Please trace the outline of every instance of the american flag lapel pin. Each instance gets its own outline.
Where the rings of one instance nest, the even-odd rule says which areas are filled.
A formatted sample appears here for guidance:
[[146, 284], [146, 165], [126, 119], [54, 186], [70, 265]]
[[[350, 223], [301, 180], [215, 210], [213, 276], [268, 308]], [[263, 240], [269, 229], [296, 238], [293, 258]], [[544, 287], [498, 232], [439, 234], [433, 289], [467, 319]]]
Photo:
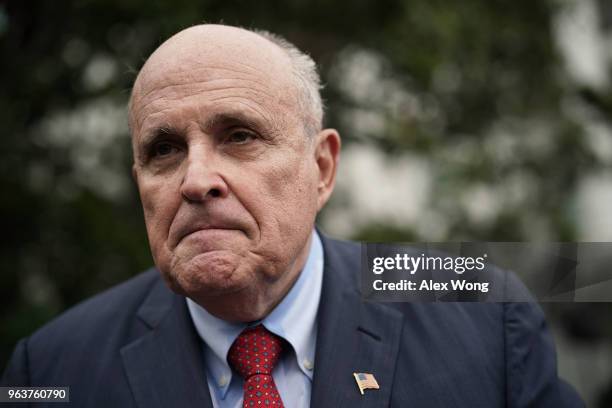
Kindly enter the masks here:
[[379, 386], [373, 374], [369, 373], [352, 373], [358, 386], [361, 394], [364, 395], [364, 389], [379, 389]]

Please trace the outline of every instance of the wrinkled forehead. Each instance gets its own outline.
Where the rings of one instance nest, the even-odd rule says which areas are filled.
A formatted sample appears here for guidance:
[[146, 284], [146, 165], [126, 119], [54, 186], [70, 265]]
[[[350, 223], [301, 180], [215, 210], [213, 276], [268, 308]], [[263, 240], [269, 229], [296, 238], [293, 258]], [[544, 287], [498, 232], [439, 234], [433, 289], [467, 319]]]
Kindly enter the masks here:
[[183, 31], [172, 37], [160, 46], [149, 58], [138, 75], [133, 88], [130, 112], [131, 121], [135, 112], [155, 98], [156, 92], [173, 87], [180, 90], [184, 86], [203, 84], [223, 86], [225, 80], [239, 78], [246, 84], [266, 91], [270, 98], [287, 103], [297, 97], [298, 92], [289, 57], [281, 48], [255, 33], [233, 27], [215, 26], [197, 26]]

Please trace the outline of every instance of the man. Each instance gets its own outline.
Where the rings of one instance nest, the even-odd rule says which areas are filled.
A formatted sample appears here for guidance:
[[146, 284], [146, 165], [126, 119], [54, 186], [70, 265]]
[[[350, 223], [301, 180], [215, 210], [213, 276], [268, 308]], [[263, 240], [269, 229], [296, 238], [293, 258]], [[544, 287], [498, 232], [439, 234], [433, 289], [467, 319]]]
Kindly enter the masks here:
[[[557, 377], [554, 348], [539, 308], [532, 304], [381, 304], [362, 301], [358, 291], [359, 245], [330, 240], [314, 229], [315, 217], [333, 191], [341, 139], [334, 129], [323, 129], [319, 81], [313, 61], [279, 37], [221, 25], [200, 25], [183, 30], [161, 45], [147, 60], [135, 82], [130, 103], [130, 123], [134, 156], [133, 172], [142, 201], [151, 249], [156, 268], [77, 306], [18, 344], [2, 381], [3, 385], [68, 386], [74, 406], [201, 407], [275, 406], [296, 407], [502, 407], [581, 407], [579, 397]], [[363, 390], [355, 382], [362, 379], [377, 388]]]

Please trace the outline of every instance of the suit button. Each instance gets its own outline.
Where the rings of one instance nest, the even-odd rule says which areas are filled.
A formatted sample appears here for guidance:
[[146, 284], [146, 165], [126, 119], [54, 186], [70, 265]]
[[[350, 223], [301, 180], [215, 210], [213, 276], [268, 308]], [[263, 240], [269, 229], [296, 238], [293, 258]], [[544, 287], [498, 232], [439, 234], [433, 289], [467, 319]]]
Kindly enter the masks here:
[[219, 387], [223, 387], [227, 384], [229, 380], [227, 376], [223, 375], [218, 380], [218, 385]]
[[308, 370], [313, 370], [313, 362], [308, 359], [304, 359], [303, 362], [304, 367]]

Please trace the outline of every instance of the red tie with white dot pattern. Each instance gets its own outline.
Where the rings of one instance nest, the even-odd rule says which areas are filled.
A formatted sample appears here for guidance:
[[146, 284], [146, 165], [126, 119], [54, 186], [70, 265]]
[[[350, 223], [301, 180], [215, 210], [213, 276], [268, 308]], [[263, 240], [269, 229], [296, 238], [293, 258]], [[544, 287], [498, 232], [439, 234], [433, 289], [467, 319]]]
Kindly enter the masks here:
[[229, 351], [228, 360], [232, 366], [244, 379], [244, 391], [243, 408], [260, 407], [284, 407], [272, 375], [272, 371], [279, 359], [282, 351], [282, 339], [270, 332], [262, 325], [246, 328], [234, 342]]

